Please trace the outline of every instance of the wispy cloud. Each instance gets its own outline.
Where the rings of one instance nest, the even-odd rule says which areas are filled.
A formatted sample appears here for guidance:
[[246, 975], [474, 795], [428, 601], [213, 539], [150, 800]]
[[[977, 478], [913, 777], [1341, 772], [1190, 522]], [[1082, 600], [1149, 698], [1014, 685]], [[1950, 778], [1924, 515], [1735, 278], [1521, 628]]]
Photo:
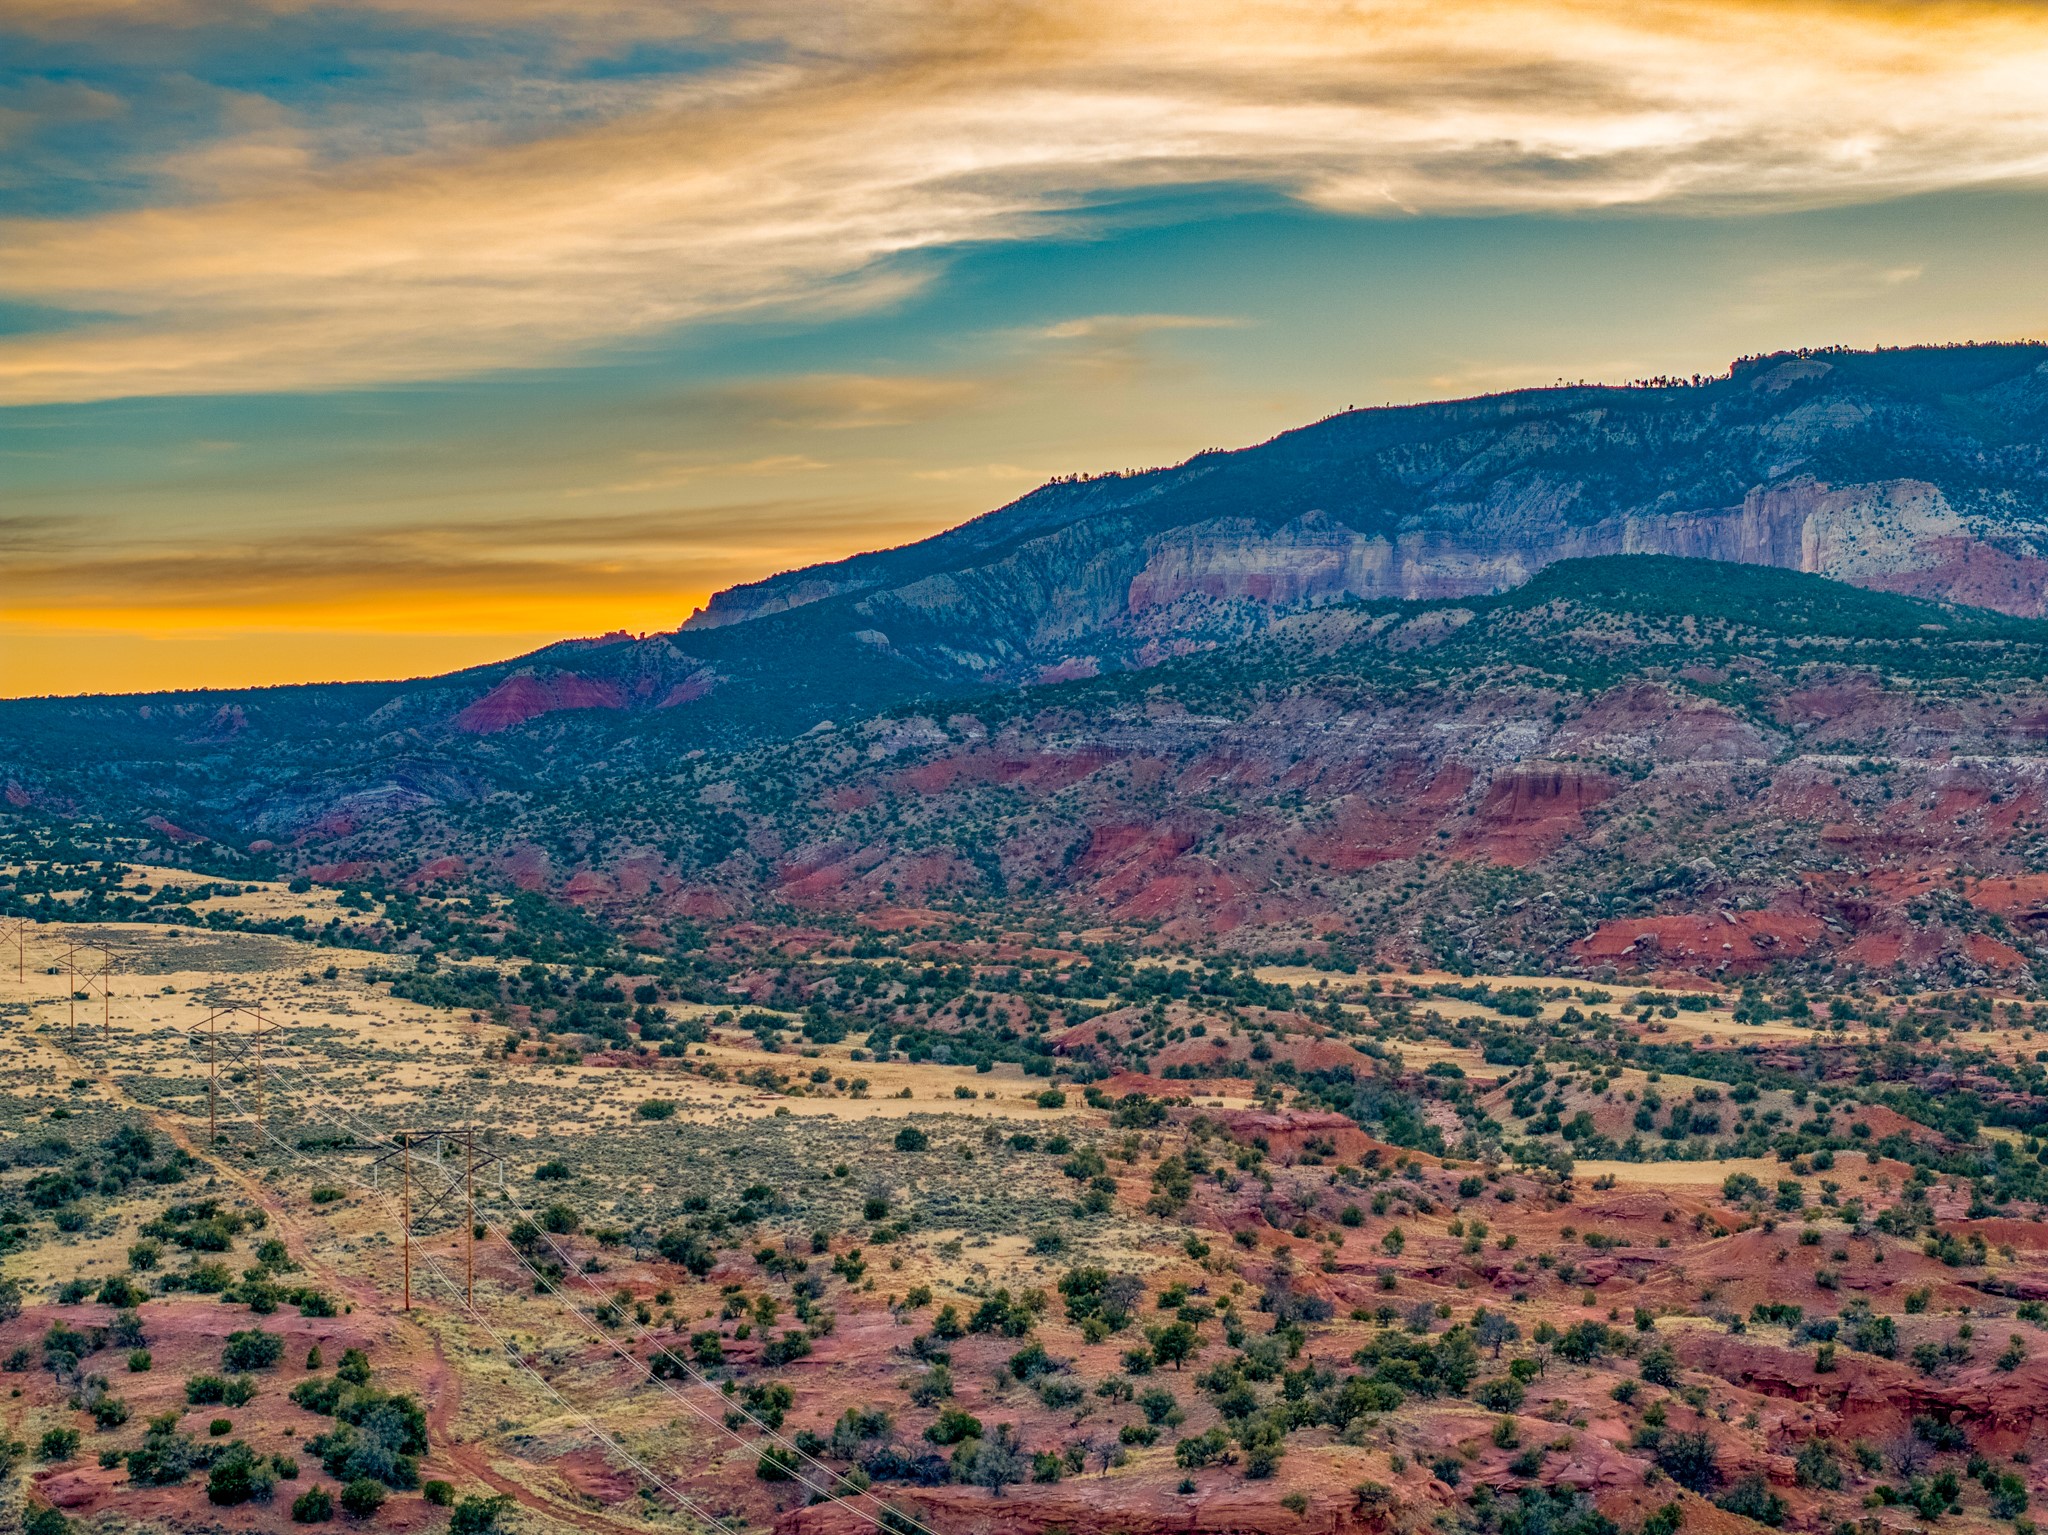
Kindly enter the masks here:
[[1233, 317], [1168, 314], [1100, 314], [1069, 319], [1042, 328], [1036, 333], [1040, 338], [1053, 341], [1074, 340], [1124, 342], [1157, 332], [1170, 331], [1237, 328], [1244, 322]]
[[759, 478], [818, 472], [831, 466], [807, 455], [777, 454], [740, 461], [709, 460], [693, 455], [643, 453], [635, 456], [636, 476], [598, 486], [572, 487], [564, 493], [572, 499], [596, 495], [634, 495], [680, 487], [710, 480]]
[[906, 374], [845, 374], [805, 374], [733, 386], [726, 393], [755, 420], [766, 425], [840, 431], [913, 424], [957, 410], [986, 393], [987, 382], [975, 378]]
[[[730, 63], [621, 90], [593, 77], [594, 116], [574, 109], [575, 77], [553, 81], [562, 126], [384, 156], [315, 158], [284, 107], [249, 108], [215, 146], [181, 151], [182, 193], [125, 211], [0, 225], [0, 297], [80, 313], [80, 323], [0, 339], [0, 404], [217, 391], [324, 389], [536, 365], [697, 321], [811, 306], [871, 306], [901, 294], [946, 250], [1082, 226], [1105, 198], [1145, 189], [1222, 181], [1261, 184], [1316, 207], [1360, 213], [1806, 206], [2047, 174], [2048, 13], [2031, 4], [1893, 6], [1817, 0], [1521, 0], [1422, 6], [1378, 0], [1340, 8], [1281, 0], [1104, 1], [1055, 7], [910, 2], [862, 10], [861, 25], [817, 7], [389, 0], [379, 8], [421, 26], [555, 28], [586, 53], [638, 36], [698, 35], [747, 44]], [[46, 29], [222, 25], [223, 10], [191, 0], [13, 1], [0, 17]], [[917, 402], [847, 411], [852, 426]]]
[[1744, 292], [1731, 306], [1732, 312], [1745, 318], [1763, 320], [1810, 311], [1817, 303], [1853, 303], [1920, 280], [1925, 274], [1924, 264], [1886, 265], [1856, 259], [1816, 262], [1789, 262], [1773, 265], [1751, 276]]
[[1045, 480], [1044, 473], [1008, 463], [988, 463], [952, 468], [934, 468], [912, 471], [911, 479], [927, 482], [1008, 485], [1023, 485]]
[[588, 627], [593, 615], [635, 613], [657, 626], [673, 627], [717, 588], [754, 575], [934, 531], [931, 515], [905, 514], [867, 499], [777, 495], [761, 501], [693, 509], [500, 518], [475, 517], [358, 527], [103, 541], [91, 531], [41, 518], [0, 518], [0, 552], [8, 557], [10, 577], [0, 601], [0, 633], [10, 626], [50, 630], [158, 633], [229, 628], [385, 632], [521, 632]]

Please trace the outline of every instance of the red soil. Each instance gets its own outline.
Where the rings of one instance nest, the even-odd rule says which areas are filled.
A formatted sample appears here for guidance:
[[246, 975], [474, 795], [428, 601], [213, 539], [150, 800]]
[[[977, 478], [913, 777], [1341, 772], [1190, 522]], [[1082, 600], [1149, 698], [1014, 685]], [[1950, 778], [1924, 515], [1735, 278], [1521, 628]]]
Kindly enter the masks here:
[[1573, 946], [1574, 951], [1590, 961], [1610, 963], [1655, 962], [1751, 969], [1767, 967], [1775, 958], [1801, 956], [1823, 938], [1824, 928], [1818, 919], [1804, 913], [1751, 911], [1703, 916], [1688, 915], [1629, 918], [1602, 923], [1596, 931]]
[[1606, 775], [1581, 768], [1578, 764], [1526, 763], [1498, 773], [1489, 786], [1461, 843], [1497, 862], [1517, 867], [1535, 863], [1584, 828], [1584, 812], [1612, 797], [1616, 786]]
[[472, 734], [497, 733], [548, 713], [579, 709], [624, 709], [626, 702], [615, 685], [567, 673], [545, 678], [529, 673], [521, 673], [508, 678], [457, 714], [451, 722], [453, 729]]

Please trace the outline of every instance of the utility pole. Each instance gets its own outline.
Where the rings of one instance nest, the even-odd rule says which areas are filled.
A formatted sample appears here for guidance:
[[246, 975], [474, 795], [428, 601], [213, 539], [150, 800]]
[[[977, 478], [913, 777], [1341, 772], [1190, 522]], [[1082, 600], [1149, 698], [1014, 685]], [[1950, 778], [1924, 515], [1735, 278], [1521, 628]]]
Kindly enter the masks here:
[[[278, 1027], [258, 1009], [237, 1005], [211, 1006], [204, 1026], [207, 1046], [209, 1143], [218, 1143], [218, 1049], [220, 1024], [225, 1021], [232, 1027], [237, 1018], [246, 1017], [253, 1021], [255, 1085], [254, 1090], [254, 1118], [259, 1142], [264, 1134], [263, 1105], [263, 1046], [265, 1038]], [[239, 1041], [231, 1036], [230, 1042], [238, 1051], [242, 1048]]]
[[267, 1034], [273, 1031], [275, 1027], [260, 1010], [255, 1010], [250, 1014], [255, 1020], [254, 1034], [255, 1046], [255, 1072], [254, 1105], [256, 1126], [259, 1144], [263, 1134], [263, 1043]]
[[475, 1161], [474, 1127], [465, 1129], [464, 1140], [466, 1154], [465, 1167], [466, 1213], [465, 1236], [465, 1304], [474, 1309], [474, 1246], [476, 1226], [475, 1213], [475, 1185], [474, 1181]]
[[[100, 1039], [112, 1041], [115, 1030], [115, 994], [112, 989], [115, 970], [115, 952], [102, 944], [72, 944], [63, 954], [63, 964], [71, 981], [69, 1045], [78, 1043], [78, 955], [98, 956], [98, 974], [86, 969], [86, 990], [97, 988], [100, 995]], [[16, 973], [27, 969], [27, 958], [20, 956], [16, 961]]]
[[[397, 1162], [400, 1176], [402, 1285], [403, 1309], [410, 1311], [413, 1226], [416, 1214], [423, 1219], [446, 1207], [460, 1190], [465, 1220], [465, 1305], [474, 1306], [476, 1219], [476, 1173], [481, 1163], [499, 1162], [502, 1176], [503, 1159], [485, 1150], [480, 1154], [474, 1125], [444, 1128], [404, 1128], [390, 1132], [395, 1149], [372, 1161], [371, 1176], [386, 1162]], [[436, 1169], [445, 1167], [445, 1150], [458, 1144], [465, 1155], [459, 1181], [451, 1176], [415, 1210], [413, 1179], [413, 1150], [430, 1145], [434, 1148]]]
[[208, 1093], [209, 1117], [209, 1145], [217, 1144], [217, 1037], [216, 1028], [217, 1010], [210, 1008], [207, 1025], [208, 1033], [209, 1076]]
[[411, 1244], [411, 1178], [410, 1137], [401, 1136], [403, 1174], [402, 1178], [403, 1240], [403, 1311], [410, 1312]]
[[72, 943], [65, 956], [71, 983], [70, 1013], [73, 1042], [76, 1034], [76, 1003], [78, 996], [78, 957], [81, 952], [98, 959], [98, 969], [96, 974], [89, 968], [85, 979], [87, 990], [99, 989], [103, 1006], [103, 1043], [111, 1041], [111, 978], [114, 960], [113, 951], [103, 945], [87, 943]]

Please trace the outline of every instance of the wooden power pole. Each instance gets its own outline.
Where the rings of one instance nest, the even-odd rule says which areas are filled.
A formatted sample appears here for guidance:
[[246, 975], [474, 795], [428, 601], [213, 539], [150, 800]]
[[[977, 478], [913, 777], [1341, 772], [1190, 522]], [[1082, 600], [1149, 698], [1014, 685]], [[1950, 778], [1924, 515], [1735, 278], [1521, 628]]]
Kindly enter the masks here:
[[[416, 1213], [423, 1217], [446, 1206], [460, 1190], [464, 1212], [465, 1306], [474, 1306], [476, 1218], [476, 1173], [480, 1166], [503, 1159], [479, 1147], [475, 1126], [399, 1129], [390, 1133], [396, 1148], [375, 1160], [373, 1168], [395, 1161], [400, 1175], [402, 1286], [402, 1309], [411, 1310], [412, 1239]], [[460, 1180], [451, 1179], [415, 1209], [414, 1149], [432, 1146], [438, 1166], [444, 1150], [458, 1146], [464, 1155]]]
[[255, 1010], [252, 1015], [256, 1022], [253, 1031], [255, 1046], [255, 1067], [254, 1108], [258, 1142], [263, 1138], [263, 1045], [265, 1037], [275, 1029], [275, 1025], [270, 1022], [260, 1010]]
[[210, 1009], [207, 1023], [209, 1070], [208, 1097], [209, 1115], [209, 1145], [217, 1144], [217, 1035], [216, 1024], [219, 1010]]
[[465, 1226], [465, 1304], [474, 1307], [474, 1247], [476, 1226], [475, 1213], [475, 1139], [473, 1127], [466, 1127], [464, 1132], [466, 1213]]
[[402, 1217], [404, 1286], [403, 1311], [410, 1312], [411, 1282], [411, 1176], [410, 1137], [401, 1135], [403, 1173], [402, 1182], [403, 1219]]
[[[259, 1144], [264, 1134], [264, 1067], [263, 1052], [264, 1042], [279, 1027], [258, 1008], [231, 1005], [210, 1007], [204, 1027], [207, 1043], [209, 1143], [218, 1141], [218, 1050], [221, 1024], [225, 1023], [232, 1027], [236, 1019], [245, 1017], [252, 1022], [251, 1034], [254, 1042], [254, 1119]], [[230, 1041], [238, 1050], [242, 1046], [231, 1035]]]

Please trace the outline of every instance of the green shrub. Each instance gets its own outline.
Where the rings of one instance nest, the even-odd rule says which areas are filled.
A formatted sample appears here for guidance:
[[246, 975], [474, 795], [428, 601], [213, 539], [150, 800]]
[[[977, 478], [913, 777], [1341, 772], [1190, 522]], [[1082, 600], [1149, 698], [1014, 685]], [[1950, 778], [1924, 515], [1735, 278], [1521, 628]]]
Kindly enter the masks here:
[[1719, 1483], [1720, 1475], [1716, 1452], [1711, 1437], [1702, 1431], [1674, 1433], [1663, 1437], [1656, 1449], [1657, 1463], [1675, 1482], [1691, 1491], [1705, 1493]]
[[1752, 1473], [1736, 1483], [1715, 1502], [1722, 1509], [1773, 1527], [1782, 1526], [1790, 1510], [1784, 1500], [1770, 1489], [1761, 1475]]
[[1645, 1352], [1639, 1362], [1639, 1372], [1643, 1380], [1653, 1384], [1669, 1387], [1675, 1386], [1678, 1380], [1676, 1354], [1667, 1346], [1660, 1345]]
[[128, 1454], [127, 1463], [129, 1479], [139, 1486], [170, 1485], [182, 1481], [198, 1459], [197, 1448], [190, 1437], [177, 1431], [178, 1414], [174, 1409], [150, 1420], [147, 1433], [140, 1446]]
[[461, 1499], [455, 1506], [448, 1527], [449, 1535], [492, 1535], [500, 1528], [498, 1520], [514, 1501], [508, 1496], [502, 1495], [479, 1496], [472, 1495]]
[[126, 1423], [130, 1416], [130, 1409], [124, 1401], [108, 1393], [104, 1385], [95, 1387], [89, 1397], [86, 1408], [98, 1428], [104, 1431], [119, 1427]]
[[1137, 1404], [1149, 1423], [1154, 1426], [1173, 1426], [1184, 1420], [1184, 1416], [1173, 1393], [1164, 1387], [1152, 1387], [1136, 1396]]
[[1795, 1459], [1796, 1478], [1800, 1486], [1839, 1491], [1843, 1484], [1843, 1470], [1832, 1446], [1820, 1439], [1810, 1439], [1801, 1445]]
[[984, 1429], [981, 1421], [963, 1409], [950, 1405], [942, 1409], [934, 1423], [925, 1430], [925, 1437], [935, 1445], [950, 1446], [970, 1438], [983, 1438]]
[[1227, 1463], [1235, 1458], [1230, 1446], [1229, 1436], [1221, 1425], [1215, 1425], [1202, 1434], [1183, 1438], [1174, 1445], [1175, 1464], [1183, 1470], [1191, 1470], [1218, 1463]]
[[1990, 1495], [1989, 1510], [1996, 1519], [2017, 1520], [2028, 1508], [2030, 1499], [2027, 1485], [2023, 1478], [2011, 1472], [1998, 1474], [1995, 1481], [1986, 1476], [1986, 1487]]
[[239, 1372], [271, 1368], [282, 1358], [284, 1338], [255, 1329], [234, 1331], [229, 1334], [223, 1351], [223, 1364], [226, 1369]]
[[267, 1502], [273, 1494], [276, 1478], [275, 1470], [267, 1458], [261, 1458], [244, 1442], [237, 1440], [220, 1452], [210, 1469], [207, 1487], [208, 1501], [220, 1506], [233, 1506], [252, 1501]]
[[1516, 1411], [1523, 1403], [1526, 1393], [1524, 1386], [1510, 1375], [1481, 1382], [1473, 1389], [1473, 1399], [1481, 1406], [1492, 1412], [1509, 1413]]
[[347, 1483], [342, 1490], [340, 1501], [343, 1510], [354, 1518], [365, 1519], [375, 1514], [385, 1502], [387, 1494], [383, 1483], [368, 1477], [358, 1477]]
[[327, 1416], [332, 1416], [342, 1395], [348, 1388], [346, 1382], [331, 1377], [303, 1381], [293, 1387], [288, 1395], [292, 1402], [308, 1411]]
[[326, 1522], [332, 1519], [334, 1511], [334, 1500], [330, 1492], [323, 1486], [313, 1486], [300, 1494], [292, 1503], [291, 1516], [294, 1522], [305, 1524]]

